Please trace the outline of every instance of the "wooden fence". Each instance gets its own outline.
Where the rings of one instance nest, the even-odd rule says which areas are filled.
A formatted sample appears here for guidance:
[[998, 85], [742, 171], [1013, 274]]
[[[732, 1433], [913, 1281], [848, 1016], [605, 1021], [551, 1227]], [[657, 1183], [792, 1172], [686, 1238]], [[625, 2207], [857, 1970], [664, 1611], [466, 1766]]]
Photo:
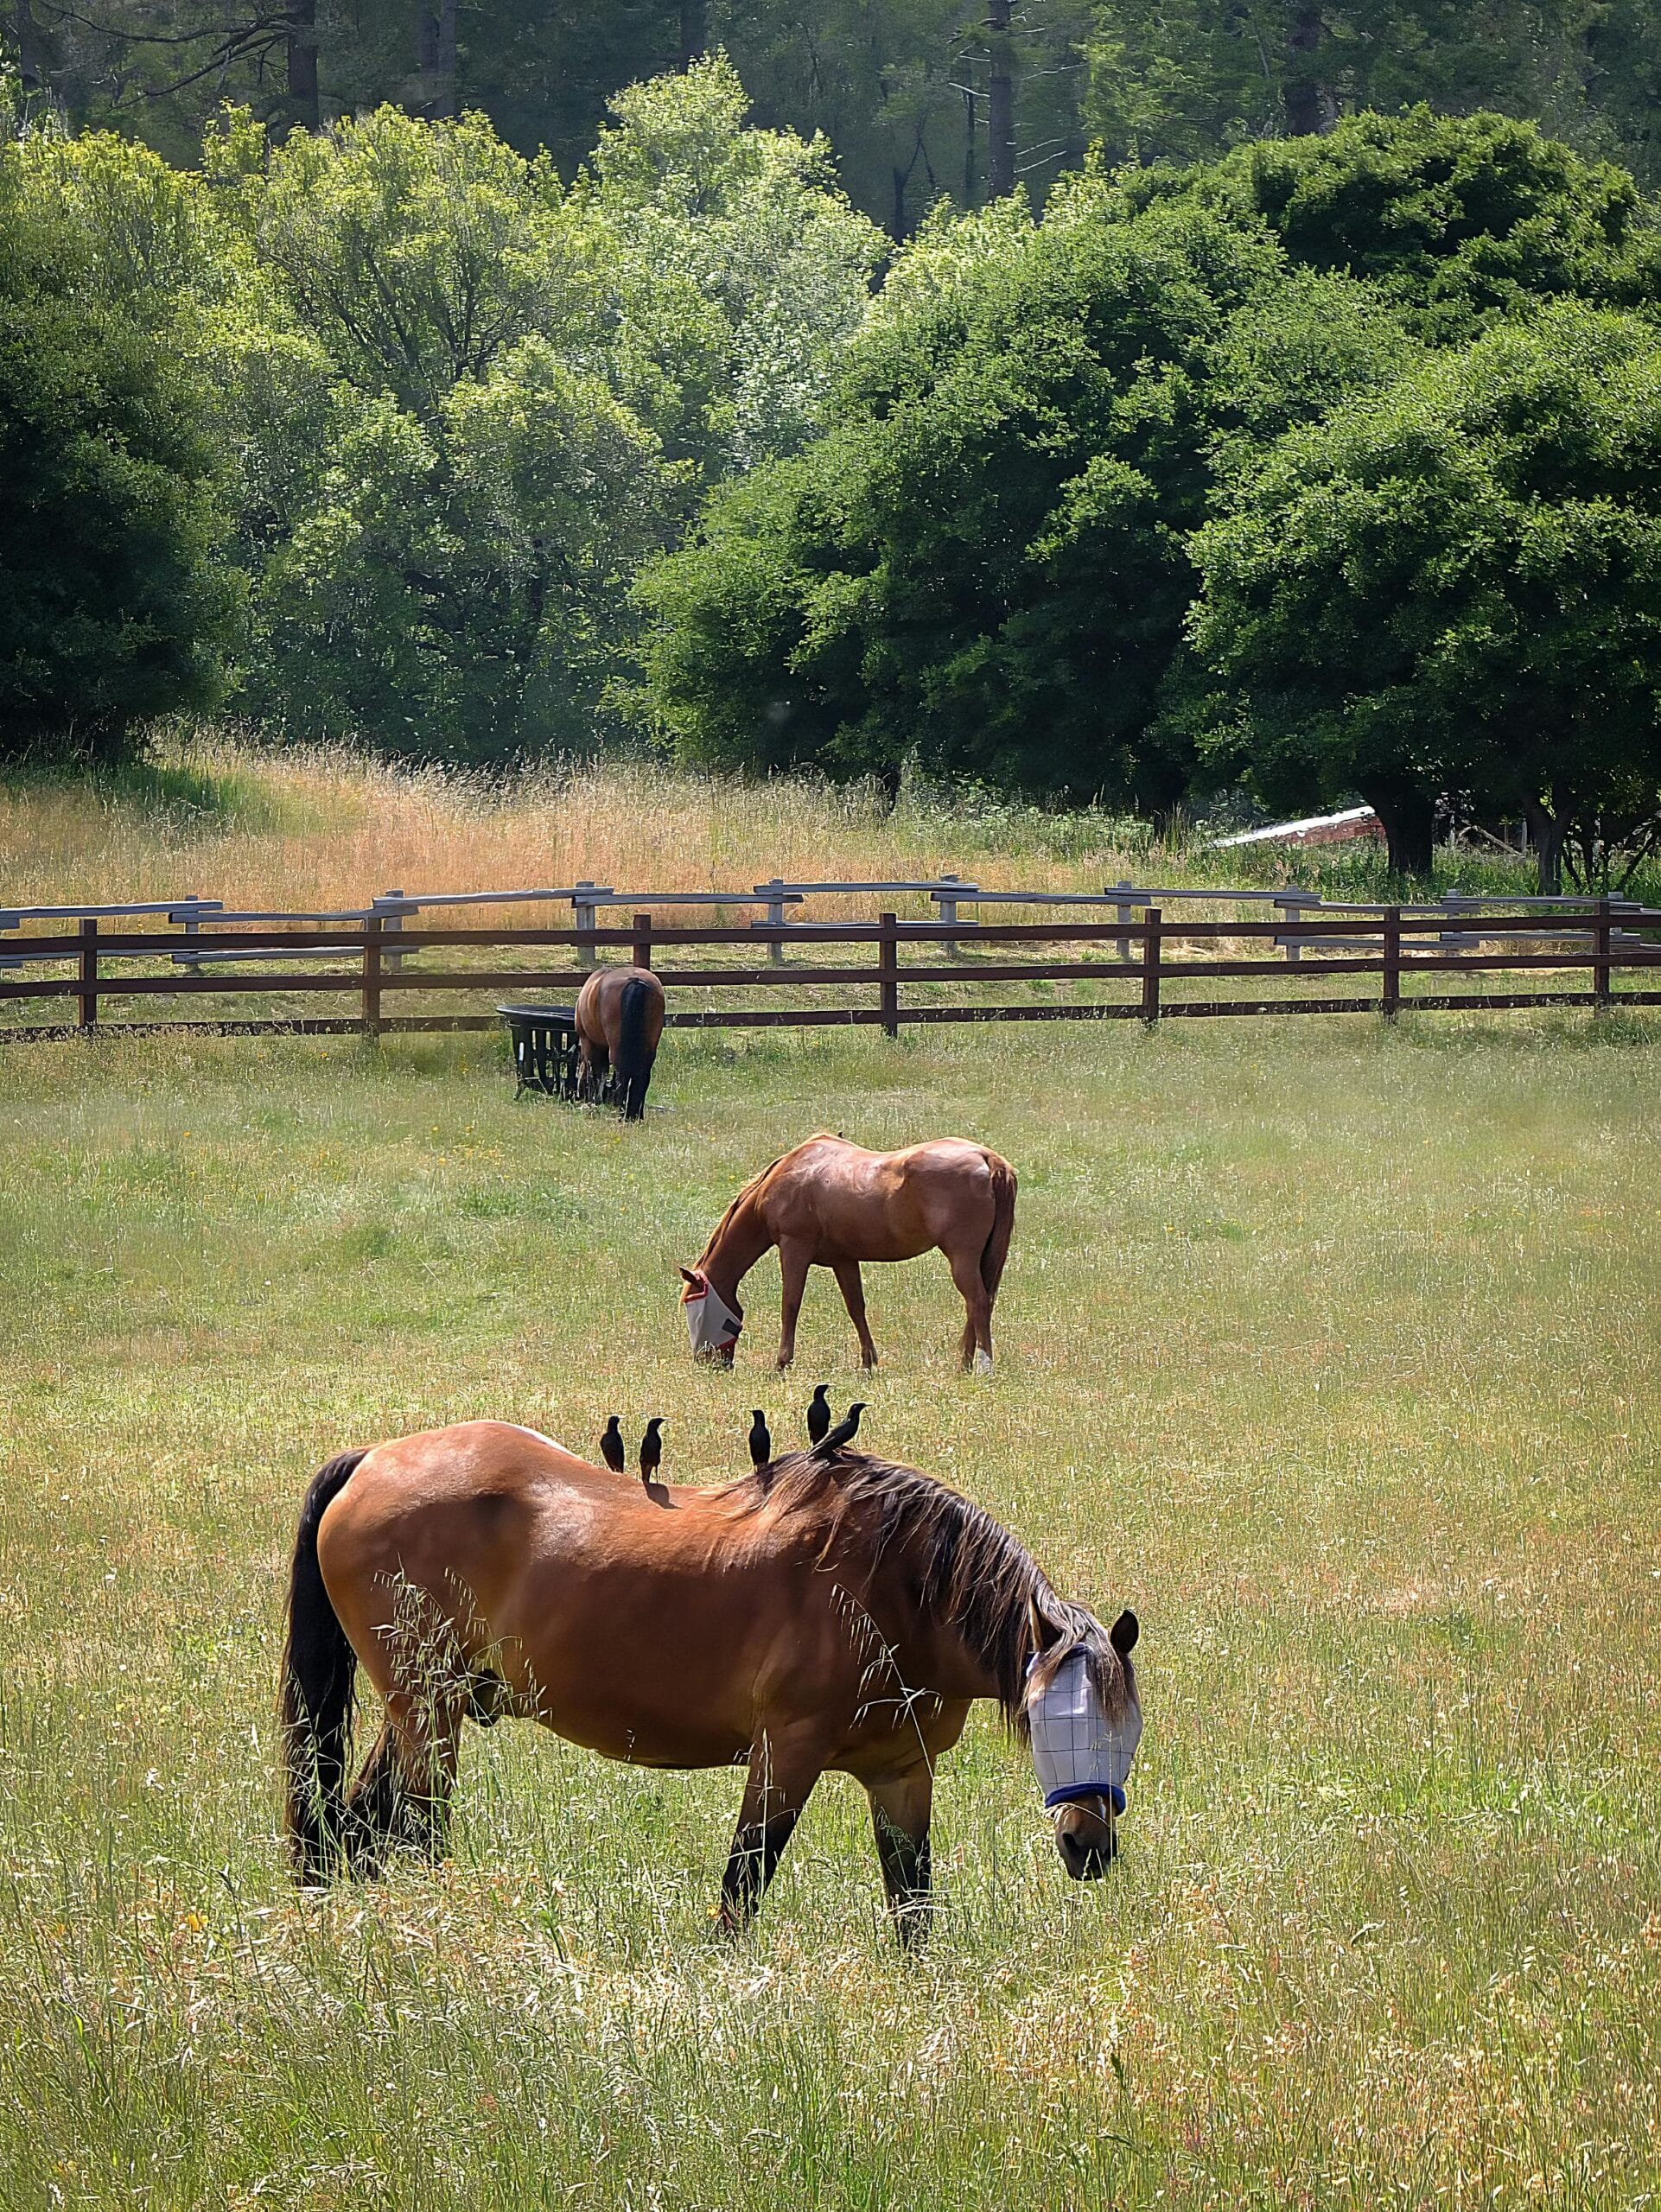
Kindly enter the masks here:
[[[976, 925], [969, 953], [963, 921], [877, 922], [660, 927], [644, 912], [627, 928], [460, 930], [404, 926], [391, 938], [383, 916], [327, 928], [218, 929], [205, 917], [190, 938], [191, 966], [181, 972], [177, 933], [111, 927], [89, 917], [70, 932], [9, 939], [8, 951], [55, 972], [0, 981], [0, 1001], [71, 1001], [73, 1020], [0, 1022], [0, 1041], [184, 1029], [221, 1033], [382, 1034], [494, 1028], [494, 1006], [451, 1013], [413, 1004], [417, 996], [570, 999], [596, 955], [614, 952], [658, 969], [669, 994], [671, 1025], [693, 1029], [870, 1025], [894, 1037], [903, 1025], [982, 1021], [1194, 1018], [1507, 1009], [1545, 1006], [1610, 1008], [1661, 1005], [1661, 990], [1616, 986], [1617, 976], [1661, 967], [1661, 913], [1604, 899], [1554, 913], [1512, 912], [1466, 918], [1458, 950], [1441, 943], [1447, 917], [1389, 908], [1366, 915], [1263, 919], [1171, 919], [1153, 906], [1138, 919]], [[346, 996], [350, 1011], [255, 1014], [247, 1001], [301, 996], [302, 1005]], [[142, 1019], [136, 1011], [158, 1000], [222, 1002], [209, 1018]], [[1082, 987], [1075, 999], [985, 997], [989, 986]], [[501, 966], [495, 955], [565, 953], [568, 964]], [[1453, 985], [1495, 976], [1529, 976], [1531, 988], [1496, 990]], [[832, 991], [831, 1003], [778, 1004], [780, 993]], [[419, 963], [428, 954], [449, 954], [457, 964], [430, 970]], [[332, 965], [285, 970], [283, 953]], [[764, 1003], [690, 1004], [697, 994]], [[232, 972], [240, 959], [263, 963], [251, 972]], [[106, 1019], [111, 1001], [123, 1002], [124, 1019]]]

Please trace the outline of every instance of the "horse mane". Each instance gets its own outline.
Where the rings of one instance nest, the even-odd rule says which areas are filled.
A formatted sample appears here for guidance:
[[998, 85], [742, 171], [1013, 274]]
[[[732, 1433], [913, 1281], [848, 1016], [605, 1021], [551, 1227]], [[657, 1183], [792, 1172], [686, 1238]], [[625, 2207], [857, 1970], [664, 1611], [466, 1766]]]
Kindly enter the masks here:
[[[1025, 1737], [1028, 1692], [1045, 1687], [1070, 1651], [1083, 1647], [1106, 1713], [1115, 1717], [1126, 1707], [1130, 1686], [1127, 1669], [1093, 1613], [1061, 1598], [1020, 1541], [988, 1511], [918, 1469], [846, 1449], [826, 1459], [810, 1451], [786, 1454], [734, 1486], [735, 1510], [748, 1514], [770, 1505], [780, 1516], [830, 1509], [830, 1522], [818, 1556], [824, 1566], [851, 1522], [875, 1519], [871, 1565], [896, 1544], [911, 1551], [921, 1564], [919, 1605], [955, 1628], [990, 1670], [1006, 1726]], [[1033, 1626], [1034, 1611], [1051, 1634], [1035, 1668]]]
[[[710, 1236], [696, 1264], [703, 1268], [741, 1204], [761, 1186], [782, 1161], [801, 1147], [799, 1144], [791, 1147], [786, 1154], [779, 1155], [746, 1181], [735, 1194]], [[801, 1143], [810, 1143], [835, 1133], [822, 1130], [815, 1132]]]

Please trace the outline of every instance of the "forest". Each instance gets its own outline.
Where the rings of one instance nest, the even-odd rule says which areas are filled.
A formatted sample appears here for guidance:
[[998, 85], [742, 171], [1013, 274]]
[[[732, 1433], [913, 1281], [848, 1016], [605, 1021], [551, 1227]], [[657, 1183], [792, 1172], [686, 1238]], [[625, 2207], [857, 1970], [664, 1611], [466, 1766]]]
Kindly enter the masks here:
[[[626, 10], [580, 50], [532, 11], [423, 14], [411, 26], [316, 9], [73, 14], [23, 0], [0, 170], [0, 760], [109, 760], [159, 717], [222, 705], [277, 740], [348, 739], [400, 756], [481, 764], [632, 745], [750, 772], [798, 769], [894, 785], [907, 768], [1046, 799], [1097, 801], [1166, 822], [1219, 801], [1295, 810], [1361, 797], [1378, 810], [1398, 872], [1427, 868], [1439, 805], [1528, 828], [1543, 882], [1607, 880], [1650, 849], [1661, 807], [1661, 244], [1639, 134], [1599, 99], [1594, 56], [1645, 26], [1605, 10], [1034, 9], [995, 35], [913, 5], [792, 21], [705, 9]], [[851, 70], [856, 17], [870, 38], [869, 99], [829, 67], [786, 81], [818, 38]], [[921, 187], [881, 190], [907, 86]], [[953, 140], [936, 138], [935, 65], [962, 85]], [[1550, 112], [1557, 130], [1486, 105], [1452, 113], [1473, 90]]]

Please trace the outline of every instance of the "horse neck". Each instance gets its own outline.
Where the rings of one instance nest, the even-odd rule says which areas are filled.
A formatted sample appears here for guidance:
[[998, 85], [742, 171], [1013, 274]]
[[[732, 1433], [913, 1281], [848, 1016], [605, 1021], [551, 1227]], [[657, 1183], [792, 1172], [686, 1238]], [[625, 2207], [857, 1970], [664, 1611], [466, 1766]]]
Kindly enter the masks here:
[[714, 1288], [730, 1305], [737, 1306], [737, 1290], [744, 1276], [776, 1241], [753, 1196], [741, 1197], [718, 1230], [698, 1264]]

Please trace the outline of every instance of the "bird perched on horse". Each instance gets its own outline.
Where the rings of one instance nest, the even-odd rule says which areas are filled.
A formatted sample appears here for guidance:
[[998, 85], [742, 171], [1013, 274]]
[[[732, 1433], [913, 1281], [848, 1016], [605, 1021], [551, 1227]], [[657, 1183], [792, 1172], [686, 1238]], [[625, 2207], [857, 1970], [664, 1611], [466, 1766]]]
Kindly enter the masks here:
[[817, 1460], [829, 1460], [850, 1445], [857, 1433], [866, 1402], [856, 1402], [851, 1404], [843, 1420], [827, 1433], [819, 1443], [812, 1447], [811, 1456]]
[[662, 1460], [661, 1431], [665, 1417], [652, 1417], [649, 1420], [640, 1444], [639, 1457], [640, 1473], [643, 1485], [649, 1490], [658, 1474]]
[[860, 1262], [908, 1261], [935, 1247], [944, 1251], [967, 1312], [960, 1352], [964, 1369], [992, 1371], [991, 1315], [1013, 1234], [1017, 1185], [1010, 1164], [985, 1147], [957, 1138], [938, 1139], [891, 1154], [873, 1152], [822, 1132], [775, 1160], [744, 1185], [727, 1210], [694, 1268], [682, 1268], [683, 1300], [694, 1354], [730, 1366], [744, 1321], [738, 1287], [767, 1250], [778, 1246], [781, 1274], [781, 1331], [776, 1365], [786, 1370], [793, 1359], [797, 1325], [808, 1270], [816, 1264], [832, 1269], [857, 1334], [864, 1367], [875, 1367], [878, 1357], [867, 1319]]
[[[1131, 1655], [1139, 1630], [1130, 1611], [1111, 1625], [1059, 1595], [1022, 1544], [987, 1512], [920, 1471], [856, 1452], [785, 1454], [763, 1484], [749, 1475], [713, 1489], [678, 1488], [647, 1501], [635, 1486], [526, 1428], [480, 1421], [340, 1454], [315, 1477], [302, 1505], [294, 1552], [281, 1681], [287, 1826], [302, 1882], [379, 1872], [394, 1853], [440, 1856], [464, 1719], [530, 1719], [608, 1757], [658, 1769], [748, 1767], [721, 1896], [720, 1924], [734, 1933], [751, 1918], [820, 1773], [847, 1771], [865, 1786], [888, 1904], [902, 1940], [925, 1935], [930, 1918], [929, 1832], [934, 1779], [977, 1699], [991, 1699], [1029, 1748], [1065, 1871], [1075, 1879], [1102, 1875], [1115, 1855], [1142, 1719]], [[382, 1732], [348, 1792], [354, 1678], [360, 1662], [385, 1706]]]
[[665, 995], [661, 982], [648, 969], [613, 965], [596, 969], [583, 983], [576, 1001], [574, 1021], [578, 1039], [577, 1098], [589, 1101], [614, 1098], [624, 1120], [640, 1120], [665, 1019]]
[[805, 1421], [806, 1432], [811, 1444], [817, 1445], [824, 1440], [831, 1424], [831, 1414], [828, 1402], [828, 1385], [822, 1383], [815, 1389], [806, 1412]]
[[770, 1461], [773, 1456], [772, 1440], [763, 1408], [755, 1408], [753, 1413], [753, 1420], [748, 1440], [752, 1467], [760, 1470]]
[[601, 1454], [607, 1466], [614, 1472], [623, 1473], [626, 1463], [626, 1449], [620, 1432], [619, 1415], [614, 1414], [609, 1418], [601, 1439]]

